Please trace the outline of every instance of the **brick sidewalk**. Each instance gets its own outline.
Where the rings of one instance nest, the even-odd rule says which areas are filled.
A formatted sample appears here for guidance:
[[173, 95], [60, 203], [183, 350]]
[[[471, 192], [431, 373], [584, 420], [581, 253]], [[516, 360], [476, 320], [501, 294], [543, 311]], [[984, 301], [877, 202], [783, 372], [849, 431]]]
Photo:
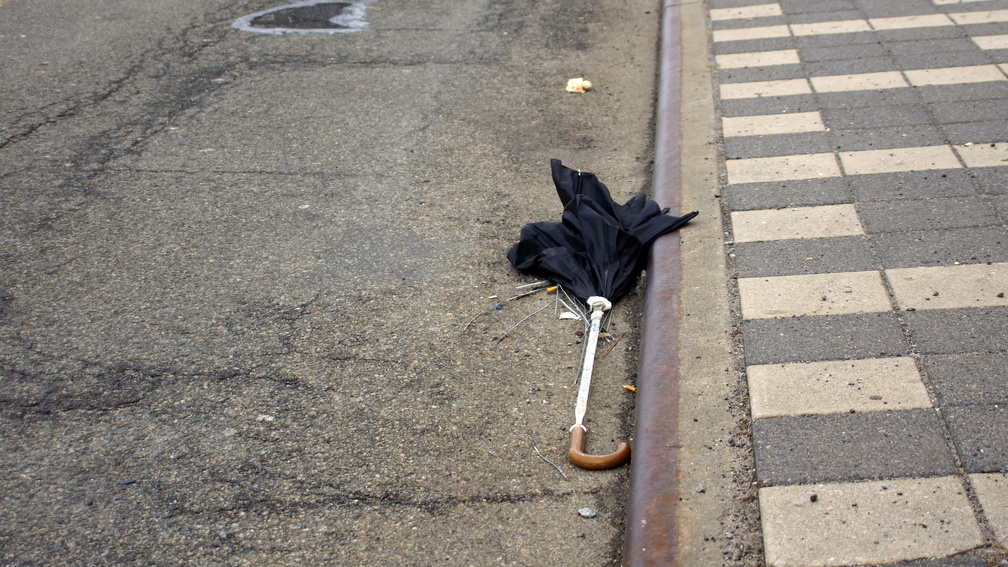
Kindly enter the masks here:
[[765, 553], [768, 565], [827, 565], [893, 564], [914, 559], [955, 556], [955, 565], [985, 565], [1008, 547], [1008, 140], [1008, 0], [953, 2], [946, 0], [787, 0], [773, 4], [755, 0], [710, 0], [710, 13], [716, 70], [714, 90], [723, 133], [724, 167], [721, 194], [731, 229], [725, 244], [738, 282]]

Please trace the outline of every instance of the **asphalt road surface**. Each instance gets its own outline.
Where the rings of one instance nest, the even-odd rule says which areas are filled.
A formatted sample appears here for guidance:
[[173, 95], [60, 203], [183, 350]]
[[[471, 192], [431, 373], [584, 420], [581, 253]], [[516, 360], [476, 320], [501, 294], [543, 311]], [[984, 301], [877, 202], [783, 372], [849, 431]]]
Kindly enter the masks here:
[[[549, 291], [494, 306], [534, 278], [513, 271], [504, 256], [525, 222], [558, 219], [560, 209], [549, 176], [549, 157], [598, 174], [621, 202], [649, 185], [659, 5], [651, 1], [569, 0], [375, 0], [352, 14], [352, 32], [267, 34], [232, 27], [237, 19], [284, 5], [277, 1], [0, 0], [0, 547], [0, 564], [343, 565], [601, 565], [619, 562], [624, 529], [627, 469], [594, 473], [573, 468], [565, 459], [581, 347], [578, 322], [555, 319]], [[621, 340], [598, 362], [589, 407], [589, 448], [606, 453], [632, 430], [634, 380], [641, 299], [633, 295], [617, 304], [609, 331]], [[588, 77], [595, 87], [584, 95], [565, 92], [567, 78]], [[264, 21], [291, 22], [275, 13]]]

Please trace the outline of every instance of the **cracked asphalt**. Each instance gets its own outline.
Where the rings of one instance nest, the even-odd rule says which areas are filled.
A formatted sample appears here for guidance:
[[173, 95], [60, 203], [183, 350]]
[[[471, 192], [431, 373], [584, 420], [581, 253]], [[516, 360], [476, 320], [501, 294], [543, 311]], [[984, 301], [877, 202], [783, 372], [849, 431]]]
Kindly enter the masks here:
[[[283, 4], [263, 1], [7, 0], [0, 3], [0, 486], [0, 563], [7, 565], [241, 565], [614, 564], [621, 558], [628, 469], [602, 472], [576, 470], [565, 460], [580, 352], [580, 324], [539, 314], [505, 336], [504, 331], [555, 300], [545, 292], [492, 307], [533, 279], [512, 270], [504, 255], [526, 222], [558, 219], [560, 210], [549, 176], [549, 157], [598, 174], [621, 203], [650, 184], [659, 5], [637, 0], [374, 1], [366, 7], [370, 30], [357, 33], [266, 35], [232, 29], [234, 19]], [[589, 447], [604, 453], [632, 432], [633, 393], [642, 298], [634, 294], [617, 304], [609, 331], [620, 340], [596, 366], [589, 412]], [[565, 93], [566, 79], [584, 76], [596, 86], [584, 95]], [[584, 506], [598, 512], [594, 519], [578, 516]]]

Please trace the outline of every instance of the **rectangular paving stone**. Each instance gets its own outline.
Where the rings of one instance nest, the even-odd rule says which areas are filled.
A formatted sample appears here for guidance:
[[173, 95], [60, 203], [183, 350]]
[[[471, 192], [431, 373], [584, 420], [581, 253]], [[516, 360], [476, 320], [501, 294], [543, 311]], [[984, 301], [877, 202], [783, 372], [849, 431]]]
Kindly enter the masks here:
[[1003, 217], [1008, 218], [1008, 195], [1002, 195], [1000, 196], [992, 197], [992, 201], [996, 208], [1000, 213]]
[[[828, 483], [760, 488], [759, 497], [766, 561], [769, 566], [785, 566], [889, 564], [912, 559], [949, 556], [983, 545], [983, 537], [960, 479], [953, 475], [934, 478], [910, 478], [851, 483]], [[940, 565], [948, 566], [959, 559], [942, 559]]]
[[[914, 89], [883, 89], [881, 90], [855, 91], [828, 93], [819, 93], [816, 99], [819, 103], [823, 111], [834, 108], [859, 108], [867, 112], [871, 111], [870, 107], [917, 104], [921, 102]], [[980, 84], [987, 85], [992, 83]]]
[[971, 122], [978, 120], [998, 120], [1004, 117], [1004, 106], [1002, 100], [981, 100], [979, 101], [969, 101], [932, 103], [927, 105], [938, 124]]
[[954, 24], [946, 14], [924, 14], [920, 15], [902, 16], [879, 18], [872, 18], [867, 20], [873, 29], [879, 30], [907, 29], [946, 26], [951, 26]]
[[855, 10], [857, 6], [853, 0], [782, 0], [780, 3], [785, 14], [797, 14], [820, 13], [820, 17], [825, 18], [831, 12]]
[[734, 245], [733, 252], [735, 256], [735, 271], [741, 277], [777, 276], [850, 271], [866, 271], [878, 268], [866, 239], [862, 237], [840, 237], [834, 238], [804, 239], [738, 243]]
[[794, 113], [754, 116], [728, 117], [722, 118], [722, 128], [725, 137], [750, 136], [758, 135], [763, 136], [769, 135], [825, 131], [821, 112], [800, 112]]
[[801, 53], [804, 49], [813, 48], [824, 48], [836, 46], [851, 46], [859, 44], [878, 44], [880, 40], [875, 32], [871, 31], [866, 32], [835, 34], [794, 36], [794, 43]]
[[998, 472], [1008, 472], [1008, 406], [997, 404], [978, 404], [974, 405], [948, 406], [943, 410], [954, 443], [967, 473]]
[[[948, 85], [924, 86], [905, 92], [912, 92], [928, 103], [946, 102], [951, 103], [962, 103], [965, 108], [998, 99], [1003, 99], [1008, 91], [1008, 81], [971, 83]], [[964, 104], [972, 101], [980, 101], [971, 105]]]
[[943, 124], [940, 129], [945, 133], [948, 140], [957, 145], [965, 143], [986, 142], [995, 142], [1005, 139], [1008, 128], [1008, 119], [1003, 120], [986, 120], [953, 124]]
[[840, 171], [835, 155], [831, 153], [821, 153], [817, 154], [791, 155], [773, 157], [726, 160], [726, 166], [729, 184], [808, 179], [840, 176]]
[[880, 312], [845, 315], [747, 320], [743, 322], [743, 331], [746, 361], [750, 364], [763, 364], [820, 360], [832, 360], [903, 356], [909, 352], [899, 320], [894, 312]]
[[927, 356], [923, 358], [923, 365], [936, 396], [936, 402], [941, 408], [950, 405], [985, 404], [1008, 404], [1008, 354], [979, 354]]
[[781, 6], [776, 3], [767, 3], [731, 8], [715, 8], [710, 10], [710, 17], [712, 21], [738, 19], [760, 18], [765, 17], [782, 15]]
[[834, 60], [843, 60], [880, 57], [888, 55], [886, 50], [880, 43], [874, 42], [872, 43], [857, 43], [824, 47], [803, 47], [798, 50], [800, 59], [807, 63]]
[[890, 302], [880, 274], [875, 271], [867, 271], [752, 278], [740, 278], [738, 282], [742, 316], [747, 319], [833, 315], [887, 311], [891, 310]]
[[742, 53], [790, 49], [795, 48], [794, 38], [789, 35], [779, 37], [732, 41], [716, 43], [712, 44], [713, 51], [716, 55]]
[[776, 157], [783, 155], [793, 155], [806, 152], [819, 153], [832, 153], [833, 145], [830, 136], [825, 132], [766, 135], [759, 135], [740, 137], [727, 137], [724, 141], [724, 158], [731, 160], [754, 158]]
[[905, 357], [768, 365], [751, 365], [747, 369], [752, 419], [791, 415], [859, 412], [927, 408], [931, 407], [931, 400], [912, 358]]
[[1008, 194], [1008, 168], [1000, 167], [996, 168], [979, 168], [971, 170], [971, 175], [979, 185], [981, 193], [989, 195], [1001, 195]]
[[885, 274], [900, 309], [944, 309], [1003, 306], [1008, 307], [1008, 263], [984, 264], [969, 264], [891, 269], [885, 270]]
[[[857, 130], [839, 129], [834, 131], [835, 149], [847, 152], [856, 151], [868, 151], [878, 148], [908, 148], [937, 146], [946, 143], [946, 138], [942, 130], [929, 124], [916, 126], [881, 127]], [[871, 109], [861, 109], [870, 113]]]
[[936, 476], [955, 473], [956, 466], [935, 409], [909, 409], [911, 410], [773, 417], [753, 420], [753, 442], [758, 484], [765, 486], [923, 476]]
[[814, 62], [806, 62], [803, 67], [809, 76], [813, 77], [826, 76], [840, 76], [857, 75], [869, 73], [888, 72], [893, 69], [893, 62], [889, 55], [883, 56], [842, 60], [830, 60]]
[[790, 27], [792, 33], [796, 36], [812, 36], [823, 35], [844, 34], [873, 31], [867, 20], [832, 20], [812, 23], [798, 24], [792, 24]]
[[843, 203], [851, 202], [851, 195], [843, 178], [833, 177], [823, 179], [791, 180], [782, 182], [754, 183], [731, 185], [722, 189], [726, 196], [731, 210], [743, 210]]
[[721, 104], [722, 116], [750, 116], [801, 112], [818, 111], [820, 107], [814, 95], [804, 95], [776, 97], [723, 100]]
[[992, 167], [999, 167], [1008, 165], [1008, 143], [983, 143], [981, 144], [971, 144], [954, 146], [953, 149], [959, 154], [966, 166], [971, 168]]
[[867, 150], [847, 152], [839, 152], [839, 158], [847, 175], [862, 175], [866, 174], [943, 169], [957, 169], [961, 166], [950, 146], [931, 146], [927, 147], [898, 148], [875, 150]]
[[720, 84], [748, 83], [757, 81], [805, 79], [805, 72], [801, 65], [793, 64], [781, 65], [755, 67], [718, 68], [715, 74], [715, 79]]
[[963, 25], [973, 25], [989, 23], [999, 23], [1008, 22], [1008, 10], [990, 10], [988, 11], [964, 12], [950, 13], [949, 16], [956, 24]]
[[914, 172], [902, 172], [846, 177], [847, 181], [858, 201], [882, 201], [967, 196], [976, 195], [976, 190], [969, 172], [961, 169], [949, 170]]
[[927, 123], [931, 118], [924, 106], [917, 104], [911, 105], [898, 105], [874, 107], [868, 112], [863, 108], [834, 108], [823, 111], [823, 120], [833, 130], [855, 130], [867, 128], [883, 128], [889, 126], [909, 126]]
[[784, 37], [791, 37], [791, 32], [787, 25], [775, 25], [768, 26], [734, 29], [712, 30], [712, 42], [723, 42]]
[[1003, 352], [1008, 350], [1008, 309], [999, 307], [986, 308], [904, 311], [902, 315], [919, 352], [923, 354], [950, 354], [984, 352]]
[[806, 238], [819, 238], [865, 234], [853, 204], [841, 204], [809, 207], [731, 212], [733, 236], [736, 242], [744, 242]]
[[978, 48], [985, 50], [989, 50], [1008, 49], [1008, 34], [1002, 34], [998, 35], [976, 36], [971, 38]]
[[1004, 547], [1008, 547], [1008, 475], [995, 473], [975, 474], [968, 475], [984, 514], [995, 535], [998, 544]]
[[782, 50], [729, 54], [715, 56], [715, 62], [718, 68], [727, 69], [776, 66], [781, 65], [796, 65], [801, 63], [796, 49], [786, 49]]
[[720, 84], [720, 98], [728, 100], [732, 99], [755, 98], [807, 94], [812, 92], [806, 79], [791, 79], [737, 83], [730, 83]]
[[991, 226], [1003, 224], [990, 206], [981, 197], [957, 197], [937, 199], [892, 201], [888, 202], [863, 202], [856, 205], [866, 231], [871, 234], [882, 232], [890, 232], [910, 230], [928, 230]]
[[1008, 227], [1001, 226], [942, 230], [930, 230], [876, 234], [870, 237], [883, 266], [890, 268], [910, 268], [910, 267], [992, 262], [1008, 262]]
[[899, 71], [884, 71], [886, 72], [865, 73], [845, 75], [823, 76], [814, 76], [809, 79], [815, 92], [839, 92], [899, 88], [909, 86]]
[[1004, 81], [1008, 79], [996, 65], [978, 65], [974, 66], [952, 67], [937, 69], [920, 69], [903, 71], [912, 86], [925, 86], [976, 83]]

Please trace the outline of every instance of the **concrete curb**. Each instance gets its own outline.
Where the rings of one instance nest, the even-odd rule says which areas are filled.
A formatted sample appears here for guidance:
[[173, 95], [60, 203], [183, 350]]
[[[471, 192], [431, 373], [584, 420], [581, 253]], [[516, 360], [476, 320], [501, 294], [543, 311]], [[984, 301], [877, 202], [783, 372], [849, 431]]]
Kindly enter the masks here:
[[[637, 401], [633, 459], [631, 464], [629, 496], [623, 559], [625, 565], [675, 565], [679, 534], [676, 502], [678, 495], [678, 414], [679, 392], [678, 350], [680, 271], [679, 235], [674, 233], [658, 239], [653, 245], [648, 264]], [[680, 9], [678, 3], [664, 0], [662, 11], [660, 62], [657, 99], [653, 199], [675, 212], [679, 209], [680, 167], [680, 83], [681, 61]]]

